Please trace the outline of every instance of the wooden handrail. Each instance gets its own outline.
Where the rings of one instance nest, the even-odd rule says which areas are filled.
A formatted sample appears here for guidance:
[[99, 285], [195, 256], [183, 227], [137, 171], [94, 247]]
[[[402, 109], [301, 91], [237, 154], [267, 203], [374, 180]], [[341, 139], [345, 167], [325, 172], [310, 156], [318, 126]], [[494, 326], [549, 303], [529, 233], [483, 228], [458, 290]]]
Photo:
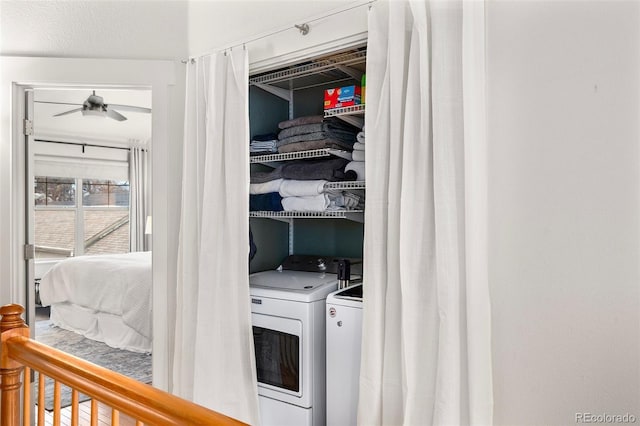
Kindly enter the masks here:
[[20, 417], [20, 391], [22, 386], [21, 377], [24, 367], [18, 362], [10, 358], [6, 345], [9, 340], [15, 338], [29, 337], [29, 330], [21, 317], [24, 310], [20, 305], [8, 305], [0, 308], [0, 315], [3, 315], [0, 324], [0, 424], [10, 426], [19, 425]]
[[23, 367], [28, 367], [102, 402], [121, 412], [147, 424], [158, 425], [211, 425], [230, 426], [243, 425], [244, 423], [125, 376], [50, 347], [28, 338], [28, 330], [20, 317], [23, 311], [20, 305], [9, 305], [0, 308], [1, 315], [0, 328], [2, 345], [0, 349], [0, 373], [1, 379], [0, 390], [2, 394], [0, 412], [1, 424], [8, 426], [19, 425], [20, 377]]

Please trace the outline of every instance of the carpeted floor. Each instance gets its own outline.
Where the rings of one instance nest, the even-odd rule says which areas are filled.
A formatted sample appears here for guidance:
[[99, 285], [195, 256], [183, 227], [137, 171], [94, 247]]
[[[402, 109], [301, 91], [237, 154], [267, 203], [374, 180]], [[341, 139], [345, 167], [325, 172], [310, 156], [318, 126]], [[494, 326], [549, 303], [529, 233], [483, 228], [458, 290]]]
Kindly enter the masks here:
[[[136, 353], [112, 348], [103, 343], [88, 339], [78, 334], [54, 326], [48, 321], [36, 321], [36, 340], [40, 342], [98, 365], [109, 369], [145, 383], [151, 383], [152, 376], [151, 361], [151, 354]], [[48, 411], [53, 409], [53, 382], [50, 378], [45, 383], [45, 407]], [[61, 386], [61, 408], [71, 404], [71, 390], [65, 386]], [[90, 399], [84, 395], [80, 395], [80, 401]], [[34, 388], [37, 389], [37, 373]]]

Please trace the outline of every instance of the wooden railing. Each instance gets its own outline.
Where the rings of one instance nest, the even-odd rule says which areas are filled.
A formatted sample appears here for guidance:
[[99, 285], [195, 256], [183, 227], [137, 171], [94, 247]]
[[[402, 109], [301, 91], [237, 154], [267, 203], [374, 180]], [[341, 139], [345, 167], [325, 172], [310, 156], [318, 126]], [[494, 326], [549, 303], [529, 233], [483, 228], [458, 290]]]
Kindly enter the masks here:
[[54, 424], [60, 424], [60, 383], [72, 388], [72, 399], [70, 425], [78, 425], [78, 391], [92, 398], [91, 409], [91, 426], [97, 424], [98, 402], [111, 408], [111, 425], [118, 425], [120, 412], [136, 420], [136, 425], [209, 425], [232, 426], [245, 424], [236, 420], [127, 377], [52, 348], [29, 338], [29, 330], [21, 316], [24, 310], [20, 305], [7, 305], [0, 308], [0, 395], [0, 425], [8, 426], [31, 425], [31, 370], [39, 373], [37, 396], [37, 425], [44, 425], [44, 396], [45, 376], [54, 380]]

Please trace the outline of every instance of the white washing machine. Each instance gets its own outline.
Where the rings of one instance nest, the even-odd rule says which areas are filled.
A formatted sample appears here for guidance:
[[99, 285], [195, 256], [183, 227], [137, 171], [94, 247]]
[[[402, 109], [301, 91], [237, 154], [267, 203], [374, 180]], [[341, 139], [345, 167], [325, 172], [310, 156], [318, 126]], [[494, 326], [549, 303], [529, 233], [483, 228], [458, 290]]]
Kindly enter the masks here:
[[253, 332], [255, 348], [259, 398], [262, 426], [324, 426], [326, 422], [325, 332], [325, 304], [327, 295], [338, 288], [338, 259], [318, 256], [308, 256], [290, 255], [277, 270], [254, 273], [249, 276]]
[[361, 350], [362, 320], [362, 284], [356, 284], [328, 295], [326, 302], [326, 330], [327, 336], [326, 347], [327, 395], [326, 399], [327, 409], [327, 426], [355, 426], [357, 421], [357, 410], [359, 391], [359, 381]]

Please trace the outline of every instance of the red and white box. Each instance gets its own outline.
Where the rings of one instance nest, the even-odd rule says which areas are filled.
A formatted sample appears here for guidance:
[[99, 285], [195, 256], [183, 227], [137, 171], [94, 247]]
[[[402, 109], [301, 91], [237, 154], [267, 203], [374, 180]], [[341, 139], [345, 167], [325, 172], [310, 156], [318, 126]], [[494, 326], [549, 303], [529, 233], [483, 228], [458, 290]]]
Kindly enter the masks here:
[[324, 110], [346, 107], [361, 104], [361, 87], [353, 85], [339, 88], [327, 89], [324, 93]]

